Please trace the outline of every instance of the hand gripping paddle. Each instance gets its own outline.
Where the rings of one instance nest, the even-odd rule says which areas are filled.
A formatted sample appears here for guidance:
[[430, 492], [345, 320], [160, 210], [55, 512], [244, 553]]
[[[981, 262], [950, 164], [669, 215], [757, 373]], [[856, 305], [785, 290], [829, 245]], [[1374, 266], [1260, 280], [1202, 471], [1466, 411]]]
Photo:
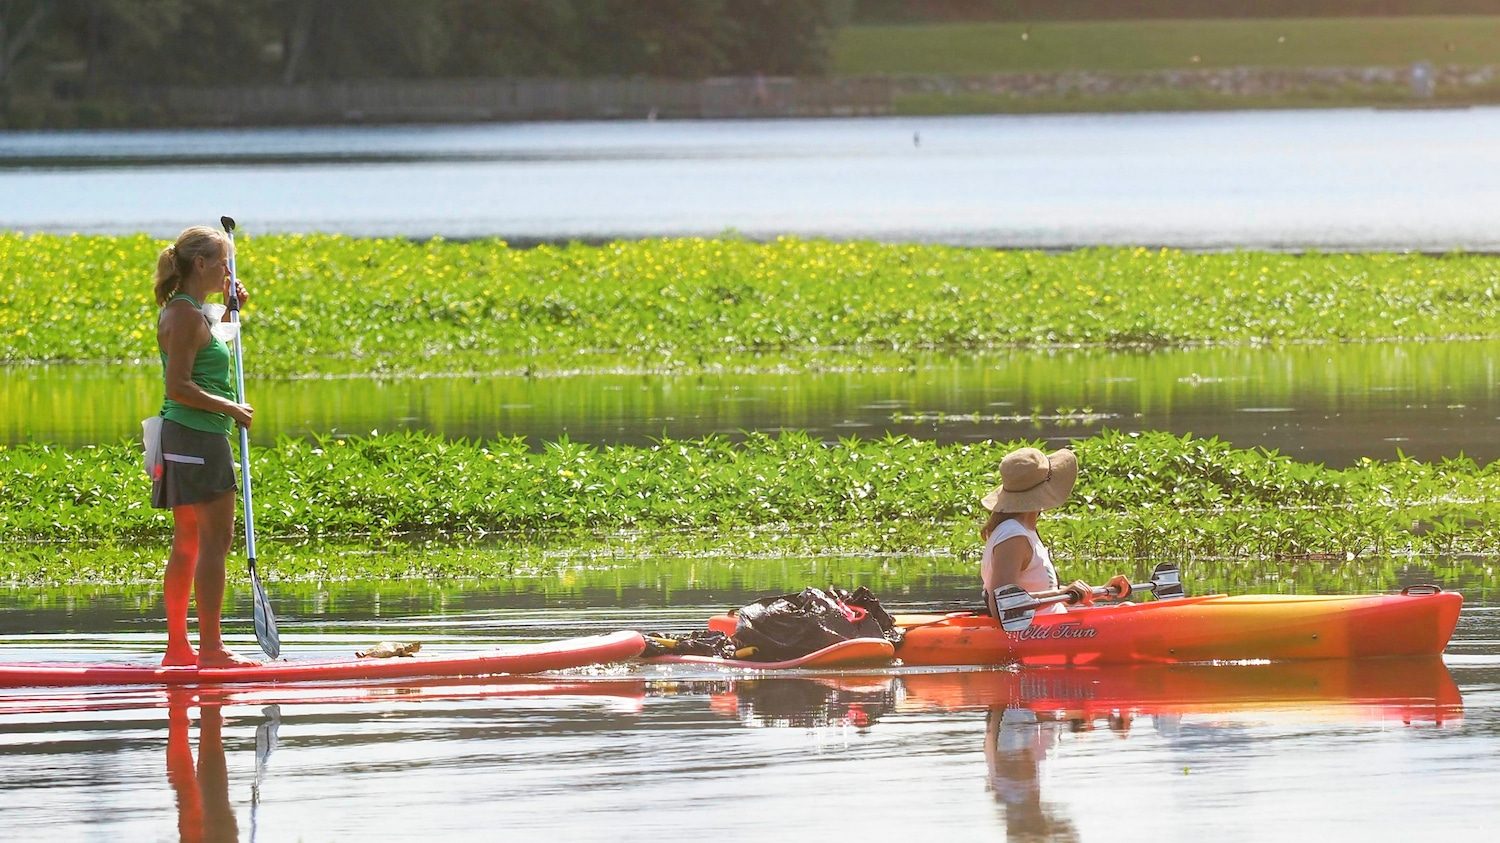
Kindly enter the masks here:
[[[253, 595], [254, 628], [258, 644], [269, 658], [276, 659], [280, 654], [280, 641], [274, 613], [257, 573], [249, 456], [248, 429], [239, 425], [240, 458], [247, 556]], [[236, 223], [231, 217], [223, 216], [220, 221], [229, 239], [231, 247], [228, 262], [231, 281], [229, 289], [228, 307], [231, 322], [237, 327], [233, 341], [236, 381], [236, 400], [243, 404], [245, 394], [243, 370], [242, 332], [238, 330], [240, 305], [238, 295], [237, 276], [233, 245]]]
[[[1055, 603], [1075, 603], [1080, 598], [1069, 592], [1039, 599], [1013, 584], [997, 589], [994, 594], [997, 614], [1002, 628], [1008, 632], [1017, 632], [1030, 626], [1037, 609]], [[1181, 581], [1178, 565], [1164, 561], [1155, 567], [1149, 583], [1131, 584], [1131, 594], [1148, 591], [1154, 594], [1158, 600], [1167, 600], [1185, 597], [1186, 593]], [[1114, 595], [1114, 589], [1106, 586], [1092, 588], [1093, 595], [1097, 597], [1109, 597]]]

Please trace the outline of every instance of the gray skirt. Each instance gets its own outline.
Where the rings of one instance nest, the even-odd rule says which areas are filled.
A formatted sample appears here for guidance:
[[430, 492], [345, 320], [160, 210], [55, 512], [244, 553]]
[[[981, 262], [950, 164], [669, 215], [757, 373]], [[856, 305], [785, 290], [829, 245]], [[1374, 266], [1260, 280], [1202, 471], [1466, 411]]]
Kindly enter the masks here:
[[192, 429], [170, 420], [163, 420], [161, 434], [161, 445], [163, 464], [162, 476], [153, 482], [151, 503], [154, 508], [167, 509], [210, 501], [236, 488], [234, 462], [227, 436]]

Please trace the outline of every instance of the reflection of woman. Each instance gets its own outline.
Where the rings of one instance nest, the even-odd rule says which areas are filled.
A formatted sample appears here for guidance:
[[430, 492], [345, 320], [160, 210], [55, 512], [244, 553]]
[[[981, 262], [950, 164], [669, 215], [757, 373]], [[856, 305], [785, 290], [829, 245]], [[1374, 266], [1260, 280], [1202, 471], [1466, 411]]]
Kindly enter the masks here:
[[173, 691], [169, 701], [167, 756], [167, 776], [177, 798], [179, 838], [183, 841], [234, 841], [238, 839], [238, 826], [228, 795], [228, 777], [222, 738], [223, 718], [218, 704], [203, 702], [199, 708], [200, 717], [198, 762], [195, 768], [188, 735], [189, 723], [188, 709], [192, 699], [191, 692]]
[[[233, 534], [235, 474], [228, 437], [235, 422], [248, 427], [252, 422], [253, 408], [236, 402], [230, 379], [229, 346], [212, 331], [213, 321], [203, 308], [207, 295], [227, 292], [230, 281], [227, 264], [230, 246], [228, 239], [212, 228], [200, 226], [187, 229], [158, 258], [154, 297], [161, 308], [157, 324], [157, 339], [164, 369], [165, 398], [161, 412], [161, 472], [153, 481], [152, 506], [173, 511], [174, 538], [163, 585], [169, 640], [162, 664], [212, 666], [254, 664], [224, 647], [220, 627], [225, 580], [225, 561]], [[196, 590], [200, 650], [195, 653], [187, 637], [188, 603]], [[243, 288], [236, 288], [241, 302], [246, 297]]]
[[[1014, 585], [1038, 597], [1053, 596], [1071, 591], [1079, 602], [1091, 602], [1091, 588], [1080, 579], [1062, 590], [1048, 550], [1036, 530], [1040, 511], [1060, 506], [1070, 494], [1078, 475], [1078, 462], [1071, 451], [1063, 449], [1049, 455], [1036, 448], [1021, 448], [1004, 456], [1000, 468], [1002, 483], [982, 499], [982, 505], [991, 513], [979, 533], [984, 544], [981, 560], [981, 575], [986, 603], [996, 615], [995, 590], [1007, 586]], [[1108, 582], [1121, 600], [1129, 596], [1130, 584], [1126, 577], [1118, 574]], [[1043, 612], [1065, 611], [1061, 603], [1055, 603], [1037, 610]]]
[[1025, 708], [992, 707], [987, 715], [985, 749], [990, 788], [996, 800], [1004, 805], [1008, 840], [1076, 840], [1080, 838], [1071, 822], [1050, 812], [1044, 804], [1041, 795], [1041, 764], [1057, 744], [1066, 724], [1053, 720], [1039, 719], [1035, 713]]

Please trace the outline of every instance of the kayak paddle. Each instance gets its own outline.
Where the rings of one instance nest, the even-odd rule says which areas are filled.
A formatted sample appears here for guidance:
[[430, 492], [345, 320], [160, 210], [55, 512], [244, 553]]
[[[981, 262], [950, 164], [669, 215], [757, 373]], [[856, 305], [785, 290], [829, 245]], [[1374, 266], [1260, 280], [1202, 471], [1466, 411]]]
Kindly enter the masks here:
[[[258, 644], [269, 658], [276, 659], [280, 654], [280, 642], [274, 614], [257, 573], [249, 456], [248, 430], [242, 424], [239, 429], [241, 473], [247, 555], [253, 595], [254, 628]], [[228, 263], [231, 280], [229, 291], [228, 308], [231, 321], [236, 327], [233, 343], [234, 349], [236, 384], [236, 400], [243, 404], [245, 393], [243, 371], [242, 334], [239, 330], [239, 311], [238, 282], [233, 245], [236, 223], [230, 216], [221, 216], [221, 223], [231, 245]]]
[[[1015, 585], [1009, 585], [995, 590], [996, 609], [1001, 628], [1008, 632], [1022, 631], [1030, 626], [1037, 609], [1056, 603], [1077, 603], [1079, 598], [1076, 594], [1069, 592], [1038, 598]], [[1143, 591], [1151, 592], [1160, 600], [1180, 599], [1186, 596], [1177, 564], [1164, 562], [1157, 565], [1149, 582], [1140, 584], [1131, 584], [1131, 593]], [[1115, 589], [1104, 585], [1092, 588], [1093, 597], [1115, 597]]]

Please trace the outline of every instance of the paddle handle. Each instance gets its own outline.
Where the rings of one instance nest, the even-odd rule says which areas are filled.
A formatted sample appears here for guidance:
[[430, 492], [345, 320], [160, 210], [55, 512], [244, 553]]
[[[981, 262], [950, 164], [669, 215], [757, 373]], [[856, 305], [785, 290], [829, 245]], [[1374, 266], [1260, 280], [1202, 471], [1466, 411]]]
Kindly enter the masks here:
[[[1036, 593], [1034, 605], [1040, 607], [1057, 603], [1065, 603], [1071, 605], [1078, 603], [1081, 599], [1075, 590], [1066, 588], [1059, 588]], [[1090, 595], [1095, 598], [1104, 597], [1113, 597], [1118, 594], [1114, 588], [1106, 586], [1095, 586], [1090, 588]]]

